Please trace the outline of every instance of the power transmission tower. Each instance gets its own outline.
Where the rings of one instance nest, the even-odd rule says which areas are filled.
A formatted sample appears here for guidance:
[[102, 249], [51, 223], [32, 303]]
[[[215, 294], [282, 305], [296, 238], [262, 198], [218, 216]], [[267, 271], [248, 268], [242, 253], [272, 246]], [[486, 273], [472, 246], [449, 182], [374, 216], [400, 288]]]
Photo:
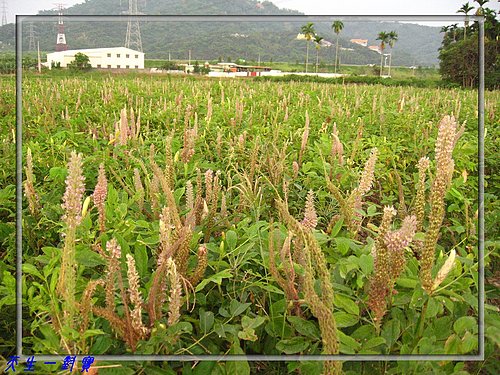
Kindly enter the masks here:
[[58, 13], [58, 28], [56, 46], [56, 51], [65, 51], [69, 48], [68, 47], [66, 43], [66, 38], [64, 28], [63, 17], [62, 19], [63, 14], [64, 4], [62, 3], [58, 3], [54, 5], [58, 6], [57, 7]]
[[7, 24], [7, 5], [6, 0], [1, 0], [2, 19], [1, 24], [3, 26]]
[[[143, 51], [142, 46], [140, 27], [138, 19], [133, 19], [130, 17], [128, 21], [125, 45], [126, 48], [131, 48], [135, 47], [135, 49], [142, 52]], [[129, 0], [129, 7], [128, 11], [123, 12], [131, 16], [136, 16], [140, 14], [138, 10], [137, 0]]]
[[34, 51], [35, 49], [35, 38], [36, 32], [35, 32], [33, 23], [29, 23], [28, 35], [29, 45], [28, 49], [31, 51]]

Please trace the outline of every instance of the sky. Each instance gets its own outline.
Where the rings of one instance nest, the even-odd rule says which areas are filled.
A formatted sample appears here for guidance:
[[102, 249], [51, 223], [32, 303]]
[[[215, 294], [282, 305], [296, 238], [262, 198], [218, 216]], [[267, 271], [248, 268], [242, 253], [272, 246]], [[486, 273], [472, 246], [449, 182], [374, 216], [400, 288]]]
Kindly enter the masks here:
[[[419, 1], [383, 0], [377, 1], [369, 0], [270, 0], [276, 5], [281, 8], [285, 8], [297, 10], [306, 14], [321, 15], [397, 15], [451, 15], [456, 14], [456, 10], [467, 0], [417, 0]], [[55, 3], [59, 2], [64, 3], [67, 8], [75, 4], [84, 2], [84, 0], [5, 0], [7, 7], [7, 18], [8, 22], [15, 22], [15, 14], [36, 14], [40, 10], [44, 10], [51, 9], [56, 7]], [[500, 0], [490, 0], [487, 6], [498, 11], [500, 7]], [[446, 23], [440, 22], [435, 25], [441, 25]], [[477, 5], [470, 0], [471, 5]], [[430, 23], [418, 22], [428, 24]]]

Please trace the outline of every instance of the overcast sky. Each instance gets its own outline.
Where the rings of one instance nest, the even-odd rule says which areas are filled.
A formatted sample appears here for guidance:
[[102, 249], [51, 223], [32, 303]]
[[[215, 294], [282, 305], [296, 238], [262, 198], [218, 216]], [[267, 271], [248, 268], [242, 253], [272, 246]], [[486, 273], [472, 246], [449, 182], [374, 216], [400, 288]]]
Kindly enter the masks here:
[[[417, 0], [419, 1], [383, 0], [377, 1], [369, 0], [272, 0], [273, 3], [282, 8], [294, 9], [302, 12], [306, 14], [321, 15], [423, 15], [451, 15], [456, 14], [456, 11], [466, 0]], [[7, 12], [8, 22], [15, 22], [15, 14], [36, 14], [40, 10], [45, 10], [55, 8], [55, 3], [59, 2], [64, 3], [67, 8], [75, 4], [84, 2], [84, 0], [5, 0], [7, 4]], [[500, 6], [499, 0], [490, 0], [487, 6], [498, 11]], [[468, 1], [473, 5], [477, 5], [472, 0]], [[127, 0], [122, 0], [125, 4]]]

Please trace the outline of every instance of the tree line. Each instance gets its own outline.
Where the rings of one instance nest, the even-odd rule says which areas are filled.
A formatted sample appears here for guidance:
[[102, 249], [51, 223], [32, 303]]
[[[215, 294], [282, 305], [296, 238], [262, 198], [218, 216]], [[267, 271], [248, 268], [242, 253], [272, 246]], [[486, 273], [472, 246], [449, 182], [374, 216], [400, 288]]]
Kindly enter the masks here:
[[463, 13], [466, 17], [462, 28], [457, 24], [443, 26], [441, 30], [444, 34], [439, 56], [440, 60], [440, 72], [443, 78], [448, 81], [460, 84], [464, 87], [477, 87], [479, 78], [478, 57], [479, 27], [479, 23], [475, 21], [471, 23], [468, 17], [475, 10], [474, 15], [484, 17], [485, 77], [485, 88], [500, 88], [500, 59], [499, 55], [500, 47], [500, 23], [497, 18], [498, 14], [492, 9], [485, 6], [489, 1], [487, 0], [474, 0], [478, 7], [476, 8], [467, 2], [458, 9], [456, 13]]
[[[301, 32], [306, 41], [306, 49], [305, 72], [308, 73], [309, 57], [309, 45], [311, 41], [313, 41], [316, 49], [316, 73], [318, 72], [319, 58], [319, 51], [321, 47], [321, 42], [325, 39], [317, 34], [314, 27], [314, 23], [310, 22], [301, 27]], [[385, 30], [378, 33], [377, 40], [380, 40], [380, 47], [379, 47], [381, 56], [379, 76], [383, 77], [384, 59], [384, 51], [387, 45], [389, 45], [391, 49], [391, 53], [389, 55], [388, 74], [386, 75], [390, 76], [392, 57], [392, 49], [398, 38], [398, 34], [394, 31], [386, 32]], [[335, 61], [334, 62], [334, 72], [337, 73], [337, 71], [340, 67], [339, 50], [339, 35], [344, 27], [343, 21], [337, 20], [331, 24], [331, 28], [336, 35]]]

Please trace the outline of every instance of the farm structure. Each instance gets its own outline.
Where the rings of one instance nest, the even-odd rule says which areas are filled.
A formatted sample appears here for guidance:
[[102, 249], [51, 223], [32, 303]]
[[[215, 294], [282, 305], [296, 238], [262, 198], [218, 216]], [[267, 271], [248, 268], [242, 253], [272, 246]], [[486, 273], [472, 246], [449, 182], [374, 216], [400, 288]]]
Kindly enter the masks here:
[[144, 53], [124, 47], [114, 47], [110, 48], [104, 48], [86, 49], [59, 51], [47, 54], [47, 60], [46, 65], [50, 68], [53, 66], [60, 64], [60, 67], [66, 67], [74, 60], [76, 53], [82, 53], [89, 57], [89, 62], [93, 68], [110, 69], [144, 69]]

